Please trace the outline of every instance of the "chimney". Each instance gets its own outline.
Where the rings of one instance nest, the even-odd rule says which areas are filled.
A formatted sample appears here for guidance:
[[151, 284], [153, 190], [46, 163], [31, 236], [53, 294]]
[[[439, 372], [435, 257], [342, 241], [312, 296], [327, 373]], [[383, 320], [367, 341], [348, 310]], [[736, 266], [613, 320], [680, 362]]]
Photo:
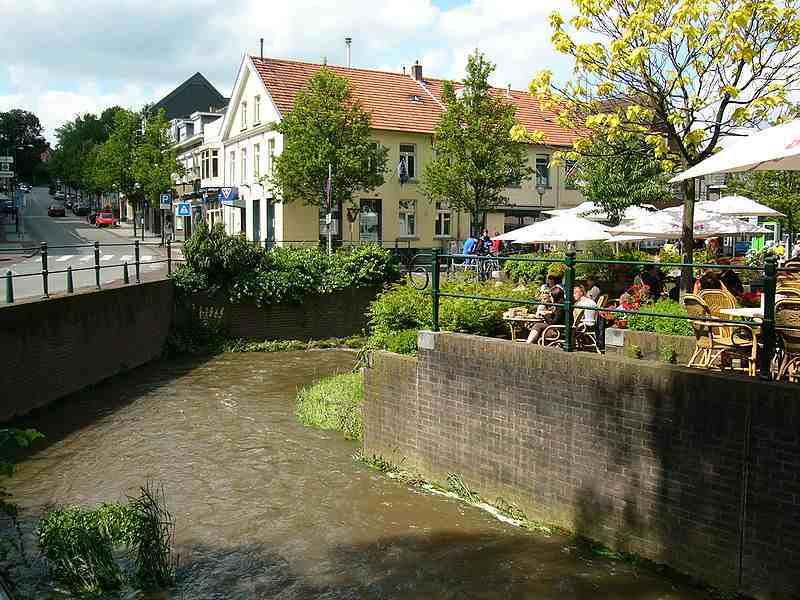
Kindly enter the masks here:
[[402, 68], [402, 73], [405, 77], [406, 73], [406, 67], [403, 63]]
[[512, 98], [511, 86], [510, 82], [508, 85], [507, 83], [506, 95], [508, 99]]
[[415, 80], [420, 82], [424, 81], [423, 80], [422, 66], [417, 59], [412, 67], [412, 75]]
[[352, 38], [348, 36], [349, 37], [345, 37], [346, 53], [346, 65], [348, 69], [351, 68], [351, 50]]
[[260, 58], [263, 59], [264, 57], [264, 37], [260, 38]]

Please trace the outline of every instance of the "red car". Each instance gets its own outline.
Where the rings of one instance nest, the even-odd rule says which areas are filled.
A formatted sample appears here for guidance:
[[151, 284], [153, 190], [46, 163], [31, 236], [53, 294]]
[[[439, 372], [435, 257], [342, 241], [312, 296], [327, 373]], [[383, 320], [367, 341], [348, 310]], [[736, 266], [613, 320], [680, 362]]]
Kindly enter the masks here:
[[107, 212], [103, 212], [98, 214], [95, 220], [95, 225], [98, 227], [105, 227], [103, 226], [116, 227], [117, 223], [112, 213]]
[[65, 210], [63, 206], [57, 205], [51, 205], [48, 209], [48, 216], [55, 217], [65, 217]]

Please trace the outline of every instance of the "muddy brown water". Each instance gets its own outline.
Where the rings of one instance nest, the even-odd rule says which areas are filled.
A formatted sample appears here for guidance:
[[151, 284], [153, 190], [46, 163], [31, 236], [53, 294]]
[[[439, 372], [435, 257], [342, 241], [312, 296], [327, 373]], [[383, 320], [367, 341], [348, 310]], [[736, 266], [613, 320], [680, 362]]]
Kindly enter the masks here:
[[[681, 599], [702, 597], [700, 593], [640, 567], [599, 558], [573, 547], [567, 538], [532, 533], [502, 522], [483, 511], [450, 498], [433, 495], [395, 482], [351, 459], [357, 445], [342, 439], [338, 433], [303, 428], [294, 418], [294, 400], [297, 389], [329, 373], [350, 370], [354, 354], [342, 351], [271, 354], [226, 354], [201, 363], [169, 363], [145, 367], [49, 407], [26, 421], [47, 435], [46, 443], [22, 462], [8, 487], [21, 507], [28, 538], [32, 538], [34, 519], [48, 503], [96, 503], [123, 499], [148, 480], [163, 483], [176, 523], [176, 542], [181, 562], [177, 588], [159, 596], [124, 593], [125, 598], [214, 599], [389, 598]], [[65, 598], [47, 582], [44, 566], [35, 556], [35, 544], [29, 539], [33, 566], [15, 571], [20, 598]]]

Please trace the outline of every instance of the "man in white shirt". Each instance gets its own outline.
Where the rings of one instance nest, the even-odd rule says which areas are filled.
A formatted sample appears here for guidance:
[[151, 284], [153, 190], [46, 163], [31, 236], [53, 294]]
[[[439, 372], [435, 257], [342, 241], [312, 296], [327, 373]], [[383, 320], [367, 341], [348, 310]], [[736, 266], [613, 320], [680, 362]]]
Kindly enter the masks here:
[[595, 301], [587, 295], [583, 286], [578, 285], [574, 287], [573, 295], [574, 301], [574, 306], [576, 310], [583, 310], [583, 316], [582, 321], [586, 326], [588, 328], [594, 328], [596, 319], [596, 311], [597, 305]]

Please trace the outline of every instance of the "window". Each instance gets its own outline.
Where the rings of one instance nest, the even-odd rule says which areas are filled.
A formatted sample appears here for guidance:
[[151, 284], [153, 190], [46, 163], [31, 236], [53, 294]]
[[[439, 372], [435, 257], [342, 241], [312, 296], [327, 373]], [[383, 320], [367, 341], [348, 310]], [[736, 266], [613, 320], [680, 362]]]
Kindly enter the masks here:
[[253, 175], [256, 180], [260, 177], [260, 144], [254, 144], [253, 151]]
[[549, 157], [548, 155], [536, 155], [536, 185], [540, 184], [550, 188], [550, 180]]
[[399, 205], [399, 235], [402, 237], [414, 237], [416, 234], [416, 200], [400, 200]]
[[247, 102], [242, 102], [240, 111], [241, 115], [241, 128], [246, 130], [247, 126]]
[[219, 160], [218, 156], [219, 150], [211, 150], [211, 177], [215, 178], [219, 176]]
[[241, 169], [240, 176], [242, 183], [247, 182], [247, 156], [246, 149], [243, 148], [241, 151]]
[[228, 183], [232, 185], [235, 181], [235, 163], [236, 155], [235, 151], [230, 151], [229, 172], [229, 181]]
[[436, 202], [436, 211], [435, 234], [436, 237], [450, 237], [452, 234], [452, 213], [447, 202]]
[[374, 142], [374, 147], [372, 152], [369, 158], [369, 169], [371, 172], [378, 173], [378, 158], [383, 150], [383, 146], [378, 142]]
[[271, 175], [274, 172], [275, 152], [275, 139], [268, 139], [268, 170]]
[[400, 160], [405, 161], [409, 179], [414, 179], [416, 176], [416, 162], [415, 160], [416, 148], [415, 144], [400, 144]]
[[255, 96], [253, 106], [253, 124], [257, 126], [260, 122], [260, 106], [261, 96]]
[[210, 171], [210, 152], [207, 150], [201, 152], [201, 178], [208, 178]]

